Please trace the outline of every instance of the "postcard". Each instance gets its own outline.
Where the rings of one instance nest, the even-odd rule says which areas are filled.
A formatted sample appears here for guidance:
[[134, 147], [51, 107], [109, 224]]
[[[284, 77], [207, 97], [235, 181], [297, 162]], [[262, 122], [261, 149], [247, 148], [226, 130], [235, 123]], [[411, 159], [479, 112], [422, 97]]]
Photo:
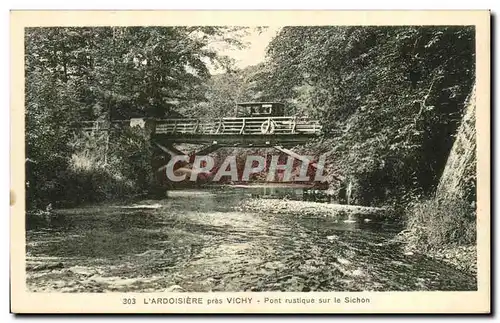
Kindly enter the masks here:
[[11, 312], [16, 313], [490, 313], [490, 11], [11, 11]]

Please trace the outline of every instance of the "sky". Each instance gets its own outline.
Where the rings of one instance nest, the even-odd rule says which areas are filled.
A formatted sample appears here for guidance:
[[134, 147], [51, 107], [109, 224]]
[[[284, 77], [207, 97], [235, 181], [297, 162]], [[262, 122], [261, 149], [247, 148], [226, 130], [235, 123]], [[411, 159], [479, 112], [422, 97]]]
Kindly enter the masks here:
[[[251, 29], [247, 35], [242, 37], [242, 41], [248, 44], [247, 48], [239, 49], [227, 45], [217, 44], [213, 46], [215, 50], [234, 59], [236, 67], [240, 68], [244, 68], [248, 66], [255, 65], [265, 60], [266, 47], [281, 28], [276, 26], [270, 26], [261, 32]], [[222, 73], [224, 71], [213, 68], [211, 68], [211, 73], [214, 74]]]

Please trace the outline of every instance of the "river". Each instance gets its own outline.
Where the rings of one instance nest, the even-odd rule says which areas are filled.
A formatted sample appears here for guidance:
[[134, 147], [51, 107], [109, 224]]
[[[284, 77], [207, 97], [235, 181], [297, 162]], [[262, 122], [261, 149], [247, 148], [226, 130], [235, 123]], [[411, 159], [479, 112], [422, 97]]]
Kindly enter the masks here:
[[[246, 200], [265, 197], [269, 190], [260, 191], [264, 196], [256, 197], [258, 191], [238, 187], [221, 189], [173, 191], [164, 200], [145, 200], [127, 204], [111, 203], [60, 210], [49, 216], [30, 217], [27, 223], [27, 288], [32, 291], [91, 292], [131, 292], [185, 291], [190, 292], [221, 291], [371, 291], [476, 290], [476, 276], [460, 271], [448, 264], [419, 254], [405, 253], [399, 244], [391, 243], [391, 239], [402, 229], [399, 224], [388, 221], [345, 221], [322, 215], [277, 214], [273, 212], [242, 211], [239, 206]], [[301, 190], [290, 189], [286, 198], [301, 199]]]

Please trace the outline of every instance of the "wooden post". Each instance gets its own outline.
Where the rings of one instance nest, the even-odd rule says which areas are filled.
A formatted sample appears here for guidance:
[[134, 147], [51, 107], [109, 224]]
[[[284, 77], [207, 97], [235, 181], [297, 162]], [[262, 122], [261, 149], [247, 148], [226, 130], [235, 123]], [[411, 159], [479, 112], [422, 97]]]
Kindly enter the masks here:
[[196, 125], [194, 129], [193, 133], [197, 133], [197, 132], [199, 128], [200, 121], [201, 120], [197, 119]]
[[175, 120], [174, 123], [174, 127], [172, 132], [175, 133], [177, 128], [177, 120]]
[[287, 149], [281, 146], [274, 146], [274, 148], [290, 156], [302, 161], [303, 162], [311, 165], [312, 167], [317, 168], [319, 168], [318, 167], [317, 163], [311, 163], [311, 160], [308, 159], [296, 153], [289, 149]]
[[244, 133], [244, 129], [246, 124], [246, 118], [243, 118], [242, 127], [240, 131], [240, 134], [243, 134]]
[[[105, 152], [104, 161], [104, 165], [107, 166], [107, 157], [109, 149], [109, 137], [110, 133], [109, 133], [111, 129], [109, 129], [109, 130], [105, 132], [106, 140]], [[109, 124], [109, 128], [111, 128], [111, 124]]]

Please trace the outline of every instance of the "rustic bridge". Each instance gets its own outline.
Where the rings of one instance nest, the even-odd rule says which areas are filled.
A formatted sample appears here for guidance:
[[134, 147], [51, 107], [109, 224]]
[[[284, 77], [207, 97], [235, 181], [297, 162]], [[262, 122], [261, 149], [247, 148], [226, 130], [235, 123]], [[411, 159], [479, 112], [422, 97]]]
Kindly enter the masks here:
[[293, 117], [233, 117], [208, 120], [184, 119], [157, 120], [155, 125], [154, 138], [163, 142], [178, 142], [198, 144], [216, 144], [223, 146], [264, 147], [276, 144], [287, 145], [294, 145], [304, 143], [320, 133], [321, 127], [318, 121], [305, 118]]
[[318, 121], [305, 118], [293, 117], [232, 117], [209, 120], [187, 119], [155, 120], [154, 130], [152, 134], [152, 138], [156, 145], [166, 152], [172, 155], [184, 153], [175, 149], [174, 144], [183, 143], [207, 145], [195, 154], [199, 155], [206, 154], [223, 147], [239, 147], [243, 148], [260, 147], [289, 147], [305, 143], [318, 135], [321, 131], [321, 126]]
[[[322, 129], [319, 121], [308, 118], [295, 116], [284, 116], [284, 106], [279, 103], [255, 102], [238, 104], [235, 116], [215, 119], [199, 119], [180, 117], [164, 119], [152, 118], [134, 118], [126, 120], [115, 120], [110, 123], [133, 128], [137, 127], [148, 133], [153, 144], [158, 148], [153, 158], [157, 168], [161, 169], [168, 160], [177, 155], [189, 155], [175, 146], [185, 144], [194, 144], [202, 146], [199, 150], [191, 154], [191, 160], [194, 156], [206, 155], [222, 147], [247, 148], [274, 148], [284, 153], [309, 164], [314, 167], [318, 167], [315, 163], [292, 151], [291, 147], [306, 143], [319, 135]], [[104, 121], [83, 123], [83, 131], [94, 133], [109, 130], [110, 124]]]
[[[272, 116], [274, 117], [233, 117], [214, 119], [203, 119], [184, 118], [170, 119], [136, 118], [116, 121], [112, 123], [119, 123], [128, 126], [142, 128], [150, 134], [152, 142], [164, 152], [171, 156], [187, 154], [177, 149], [174, 145], [183, 144], [197, 144], [205, 146], [194, 154], [199, 155], [207, 154], [223, 147], [260, 148], [273, 147], [296, 158], [301, 158], [287, 148], [306, 143], [321, 133], [321, 126], [318, 121], [302, 117]], [[109, 126], [104, 122], [89, 122], [82, 122], [84, 133], [94, 133], [109, 130]]]

